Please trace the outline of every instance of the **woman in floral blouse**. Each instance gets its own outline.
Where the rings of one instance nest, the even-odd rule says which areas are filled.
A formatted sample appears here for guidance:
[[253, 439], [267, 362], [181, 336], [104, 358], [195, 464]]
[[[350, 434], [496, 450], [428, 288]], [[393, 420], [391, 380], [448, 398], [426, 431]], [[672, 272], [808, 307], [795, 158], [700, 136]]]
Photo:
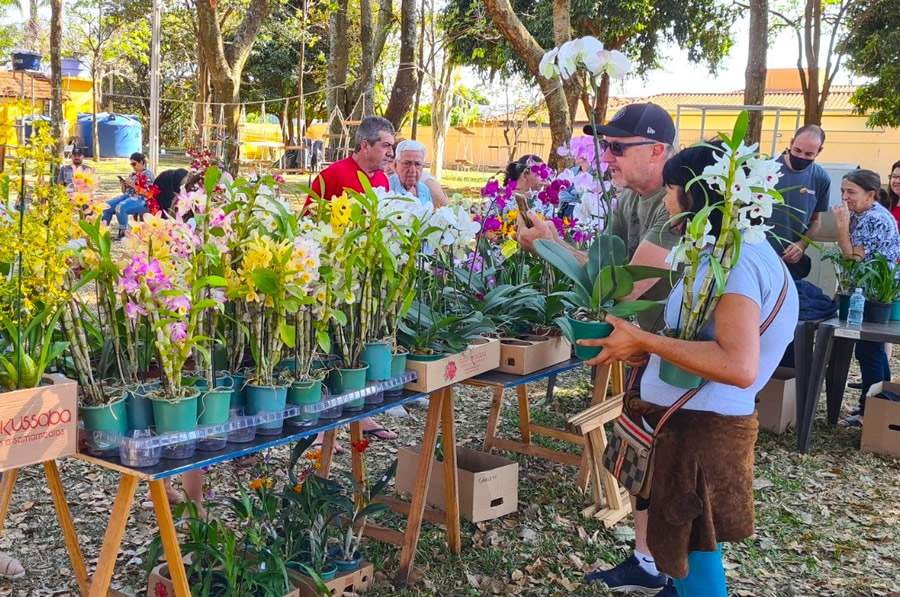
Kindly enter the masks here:
[[[838, 244], [844, 256], [858, 260], [870, 259], [879, 254], [883, 255], [894, 264], [900, 259], [900, 236], [896, 222], [890, 212], [876, 200], [881, 187], [879, 175], [871, 170], [857, 169], [844, 175], [841, 186], [842, 204], [833, 208], [837, 226]], [[853, 412], [847, 423], [854, 426], [860, 425], [865, 406], [865, 397], [871, 385], [889, 379], [891, 374], [884, 343], [861, 341], [856, 343], [855, 353], [860, 365], [862, 380], [862, 392], [859, 408]]]

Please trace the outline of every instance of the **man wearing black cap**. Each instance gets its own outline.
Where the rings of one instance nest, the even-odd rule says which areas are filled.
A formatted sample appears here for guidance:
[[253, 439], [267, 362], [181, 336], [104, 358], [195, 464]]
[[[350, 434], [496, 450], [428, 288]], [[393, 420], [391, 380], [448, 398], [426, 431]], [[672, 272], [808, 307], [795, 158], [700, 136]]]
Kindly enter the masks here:
[[[673, 152], [672, 147], [675, 137], [675, 127], [670, 115], [661, 107], [651, 102], [626, 105], [605, 125], [598, 126], [596, 131], [589, 125], [584, 127], [584, 133], [600, 135], [601, 159], [606, 164], [613, 183], [620, 190], [616, 204], [610, 215], [610, 233], [620, 237], [625, 242], [627, 254], [632, 264], [666, 267], [666, 256], [679, 239], [671, 232], [668, 222], [670, 218], [663, 203], [665, 189], [662, 180], [663, 166]], [[529, 229], [520, 221], [518, 228], [518, 240], [523, 247], [530, 250], [535, 240], [542, 239], [552, 240], [569, 247], [558, 237], [553, 223], [536, 221], [534, 227]], [[645, 280], [635, 284], [633, 297], [640, 296], [654, 300], [665, 298], [668, 291], [668, 281]], [[639, 318], [643, 326], [653, 328], [658, 318], [655, 313], [652, 318]], [[583, 262], [587, 259], [586, 254], [568, 247]]]
[[83, 164], [83, 150], [75, 146], [71, 152], [71, 164], [62, 166], [57, 175], [57, 184], [61, 184], [66, 186], [67, 192], [71, 192], [73, 188], [74, 175], [78, 171], [94, 174], [94, 169]]
[[[666, 258], [678, 239], [669, 226], [670, 217], [663, 202], [666, 193], [662, 176], [664, 164], [673, 153], [675, 129], [672, 119], [664, 109], [652, 103], [626, 105], [607, 123], [596, 128], [585, 126], [584, 133], [601, 135], [602, 162], [606, 163], [614, 185], [620, 190], [616, 204], [610, 215], [610, 233], [620, 237], [624, 241], [631, 264], [667, 268]], [[635, 549], [633, 555], [610, 570], [593, 572], [586, 577], [587, 582], [602, 582], [615, 591], [630, 591], [649, 592], [664, 596], [675, 595], [674, 589], [666, 576], [658, 571], [647, 544], [647, 511], [633, 508], [635, 524]], [[535, 240], [546, 239], [555, 241], [566, 247], [582, 261], [587, 261], [587, 256], [560, 240], [553, 223], [534, 220], [534, 227], [529, 229], [520, 218], [518, 225], [518, 240], [523, 247], [531, 249]], [[642, 297], [653, 300], [663, 299], [671, 288], [667, 279], [638, 281], [630, 298]], [[638, 320], [645, 329], [657, 330], [663, 323], [658, 314], [648, 314]]]

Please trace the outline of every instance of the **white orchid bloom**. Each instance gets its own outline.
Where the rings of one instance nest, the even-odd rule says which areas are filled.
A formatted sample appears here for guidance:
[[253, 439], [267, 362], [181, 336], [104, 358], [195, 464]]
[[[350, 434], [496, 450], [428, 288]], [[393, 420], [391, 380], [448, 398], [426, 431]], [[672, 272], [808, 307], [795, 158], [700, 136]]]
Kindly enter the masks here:
[[564, 43], [558, 50], [556, 57], [560, 76], [564, 79], [568, 79], [573, 76], [577, 69], [581, 47], [573, 40]]
[[744, 205], [752, 203], [753, 195], [750, 182], [747, 180], [747, 176], [742, 168], [736, 168], [730, 189], [732, 200]]
[[625, 54], [617, 50], [603, 50], [601, 59], [603, 62], [603, 67], [600, 71], [596, 73], [598, 77], [605, 71], [610, 78], [619, 79], [623, 79], [631, 72], [633, 67], [631, 62]]
[[607, 58], [602, 42], [591, 36], [585, 36], [574, 41], [577, 50], [578, 62], [589, 72], [595, 76], [600, 73], [606, 68]]
[[744, 241], [750, 244], [759, 244], [766, 241], [767, 232], [773, 228], [773, 226], [762, 224], [758, 224], [745, 229], [742, 232], [742, 237]]
[[752, 186], [758, 186], [767, 190], [775, 187], [782, 174], [781, 164], [773, 159], [750, 158], [746, 163], [750, 170], [748, 178], [751, 182]]
[[556, 63], [557, 56], [559, 52], [559, 48], [554, 48], [544, 54], [540, 62], [539, 68], [539, 72], [544, 78], [551, 79], [560, 74], [559, 70]]
[[569, 147], [566, 145], [565, 145], [558, 147], [556, 150], [557, 155], [561, 157], [567, 157], [571, 155], [571, 151]]

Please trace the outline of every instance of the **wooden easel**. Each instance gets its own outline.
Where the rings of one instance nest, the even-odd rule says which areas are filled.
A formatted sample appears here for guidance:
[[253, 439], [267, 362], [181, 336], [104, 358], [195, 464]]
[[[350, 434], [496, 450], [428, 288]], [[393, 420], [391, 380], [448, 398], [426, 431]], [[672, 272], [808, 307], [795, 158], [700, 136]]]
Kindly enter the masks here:
[[[582, 511], [582, 515], [587, 518], [596, 518], [602, 521], [608, 529], [632, 512], [629, 496], [619, 485], [616, 479], [603, 467], [602, 456], [607, 444], [605, 425], [620, 416], [623, 406], [624, 371], [621, 362], [614, 365], [599, 367], [595, 379], [595, 397], [599, 387], [603, 389], [604, 399], [593, 402], [590, 407], [569, 419], [568, 423], [584, 438], [585, 444], [582, 467], [579, 477], [581, 483], [581, 475], [590, 475], [593, 503]], [[606, 398], [605, 392], [611, 376], [614, 396]]]
[[[48, 485], [69, 556], [77, 583], [82, 594], [86, 594], [89, 586], [89, 579], [72, 518], [65, 495], [57, 466], [55, 460], [48, 460], [43, 463]], [[19, 469], [10, 469], [3, 472], [0, 482], [0, 530], [3, 529], [17, 478]]]

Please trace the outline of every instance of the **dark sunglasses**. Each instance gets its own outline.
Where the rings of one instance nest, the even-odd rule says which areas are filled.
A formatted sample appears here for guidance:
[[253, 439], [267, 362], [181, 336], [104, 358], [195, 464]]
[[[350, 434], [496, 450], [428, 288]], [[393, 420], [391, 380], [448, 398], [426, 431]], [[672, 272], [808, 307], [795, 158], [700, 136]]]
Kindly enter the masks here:
[[603, 139], [599, 141], [600, 148], [602, 152], [609, 150], [613, 156], [620, 157], [624, 155], [626, 149], [634, 146], [651, 145], [659, 143], [655, 141], [628, 142], [610, 141]]

